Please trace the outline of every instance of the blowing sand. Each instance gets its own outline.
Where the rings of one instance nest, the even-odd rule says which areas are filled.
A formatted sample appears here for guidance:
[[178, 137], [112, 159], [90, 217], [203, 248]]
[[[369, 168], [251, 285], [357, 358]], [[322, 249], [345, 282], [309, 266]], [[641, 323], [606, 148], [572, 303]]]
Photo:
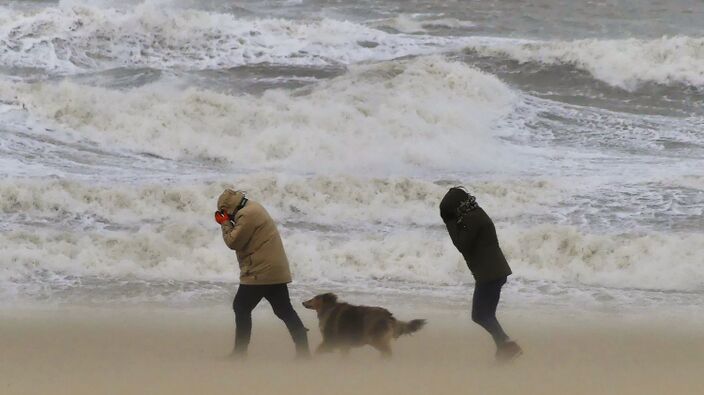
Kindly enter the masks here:
[[[507, 331], [524, 346], [525, 355], [509, 366], [497, 366], [493, 360], [493, 347], [489, 336], [469, 321], [468, 314], [459, 310], [434, 311], [430, 306], [401, 310], [388, 306], [399, 319], [428, 318], [430, 324], [416, 335], [399, 339], [395, 344], [393, 360], [383, 362], [372, 348], [355, 349], [346, 360], [339, 355], [325, 355], [306, 362], [293, 361], [293, 346], [284, 326], [264, 303], [255, 311], [253, 336], [249, 359], [244, 362], [227, 359], [234, 332], [231, 312], [226, 306], [215, 308], [113, 307], [3, 308], [0, 313], [0, 394], [420, 394], [704, 394], [704, 322], [685, 316], [662, 318], [597, 313], [579, 314], [570, 312], [504, 311], [501, 316]], [[314, 313], [297, 308], [307, 326], [311, 328], [311, 343], [314, 348], [320, 340]]]

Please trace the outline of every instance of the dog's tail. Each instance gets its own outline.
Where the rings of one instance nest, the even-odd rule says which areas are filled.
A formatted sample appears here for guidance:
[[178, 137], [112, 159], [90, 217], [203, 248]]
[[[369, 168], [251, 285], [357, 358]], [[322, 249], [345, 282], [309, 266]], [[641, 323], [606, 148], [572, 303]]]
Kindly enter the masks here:
[[415, 319], [408, 322], [394, 320], [394, 338], [397, 338], [403, 335], [410, 335], [424, 327], [426, 323], [426, 319]]

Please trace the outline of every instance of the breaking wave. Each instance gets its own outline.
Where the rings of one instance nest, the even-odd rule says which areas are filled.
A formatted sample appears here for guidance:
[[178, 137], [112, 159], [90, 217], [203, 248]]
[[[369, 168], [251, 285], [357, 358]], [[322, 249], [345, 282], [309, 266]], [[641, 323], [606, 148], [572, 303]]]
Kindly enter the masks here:
[[[211, 218], [216, 196], [227, 185], [219, 183], [188, 185], [87, 185], [77, 181], [7, 179], [0, 183], [1, 211], [5, 223], [12, 224], [0, 234], [0, 255], [4, 257], [0, 277], [3, 282], [43, 281], [48, 277], [55, 282], [66, 276], [92, 276], [168, 280], [234, 281], [236, 273], [234, 256], [222, 243], [218, 228]], [[285, 178], [273, 175], [257, 175], [235, 180], [239, 187], [254, 189], [252, 197], [263, 202], [279, 222], [296, 279], [308, 282], [363, 282], [369, 280], [399, 281], [430, 286], [461, 284], [471, 280], [468, 272], [440, 223], [435, 207], [448, 185], [412, 179], [365, 180], [353, 177]], [[704, 235], [697, 233], [592, 233], [569, 226], [505, 223], [518, 211], [537, 211], [560, 202], [561, 190], [549, 183], [528, 182], [511, 184], [486, 182], [468, 185], [482, 196], [482, 203], [496, 219], [502, 246], [520, 279], [663, 290], [700, 290], [704, 287], [702, 266]]]
[[62, 2], [56, 7], [51, 7], [32, 13], [9, 8], [0, 8], [0, 57], [2, 66], [38, 68], [57, 73], [74, 73], [90, 70], [123, 67], [145, 67], [157, 69], [181, 68], [190, 69], [219, 69], [262, 63], [303, 66], [324, 66], [334, 64], [347, 64], [372, 60], [383, 60], [406, 56], [439, 52], [445, 47], [454, 45], [451, 39], [426, 36], [395, 35], [351, 22], [326, 19], [304, 21], [270, 18], [250, 19], [212, 12], [168, 8], [149, 1], [128, 9], [98, 8], [73, 2]]
[[613, 86], [629, 90], [637, 89], [642, 83], [673, 84], [682, 84], [704, 87], [704, 38], [678, 36], [655, 39], [588, 39], [568, 41], [538, 41], [480, 38], [467, 48], [482, 55], [507, 57], [520, 62], [534, 62], [550, 65], [569, 65], [588, 72], [595, 78]]
[[[94, 231], [73, 233], [47, 229], [31, 231], [14, 230], [3, 233], [0, 237], [4, 262], [1, 275], [3, 280], [25, 282], [31, 277], [48, 273], [56, 279], [66, 275], [128, 277], [148, 279], [235, 281], [235, 257], [223, 246], [218, 230], [211, 222], [189, 223], [174, 219], [160, 224], [145, 224], [132, 231], [104, 233]], [[634, 235], [584, 234], [573, 228], [546, 225], [532, 228], [504, 227], [501, 231], [502, 247], [520, 278], [625, 288], [629, 287], [659, 290], [702, 291], [704, 273], [701, 266], [704, 236], [697, 234], [662, 234]], [[401, 281], [429, 285], [450, 285], [468, 282], [470, 277], [460, 257], [441, 229], [431, 230], [418, 228], [386, 234], [348, 233], [343, 237], [282, 226], [284, 239], [296, 279], [310, 282], [380, 280]]]
[[519, 96], [497, 78], [461, 63], [432, 56], [403, 62], [391, 62], [354, 67], [349, 73], [303, 91], [269, 90], [261, 96], [230, 96], [206, 90], [189, 89], [184, 91], [158, 83], [126, 91], [118, 91], [66, 82], [58, 83], [0, 83], [0, 100], [17, 102], [28, 109], [29, 113], [55, 126], [73, 130], [82, 138], [99, 143], [102, 147], [121, 147], [172, 159], [211, 160], [229, 162], [240, 168], [283, 168], [301, 171], [398, 171], [404, 169], [453, 169], [470, 167], [476, 171], [512, 166], [505, 152], [501, 150], [496, 139], [500, 134], [494, 127], [497, 121], [513, 110]]

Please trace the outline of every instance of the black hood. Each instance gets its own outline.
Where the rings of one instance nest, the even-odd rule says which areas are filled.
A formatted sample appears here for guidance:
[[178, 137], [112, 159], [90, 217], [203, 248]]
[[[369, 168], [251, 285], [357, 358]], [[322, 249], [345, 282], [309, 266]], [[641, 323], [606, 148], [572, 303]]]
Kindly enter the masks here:
[[457, 210], [461, 203], [467, 199], [469, 195], [467, 192], [462, 189], [454, 187], [449, 190], [445, 195], [442, 200], [440, 204], [440, 213], [441, 217], [445, 223], [457, 218]]

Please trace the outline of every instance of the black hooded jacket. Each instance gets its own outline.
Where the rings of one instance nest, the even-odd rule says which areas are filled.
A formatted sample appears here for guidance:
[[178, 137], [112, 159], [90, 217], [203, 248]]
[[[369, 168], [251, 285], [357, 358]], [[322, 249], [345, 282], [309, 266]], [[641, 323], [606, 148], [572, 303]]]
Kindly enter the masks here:
[[446, 194], [440, 204], [440, 213], [453, 243], [463, 256], [477, 283], [489, 282], [510, 275], [512, 272], [500, 248], [494, 224], [486, 213], [481, 207], [477, 207], [465, 214], [460, 224], [457, 220], [457, 207], [468, 198], [468, 194], [463, 190], [456, 188], [452, 188]]

